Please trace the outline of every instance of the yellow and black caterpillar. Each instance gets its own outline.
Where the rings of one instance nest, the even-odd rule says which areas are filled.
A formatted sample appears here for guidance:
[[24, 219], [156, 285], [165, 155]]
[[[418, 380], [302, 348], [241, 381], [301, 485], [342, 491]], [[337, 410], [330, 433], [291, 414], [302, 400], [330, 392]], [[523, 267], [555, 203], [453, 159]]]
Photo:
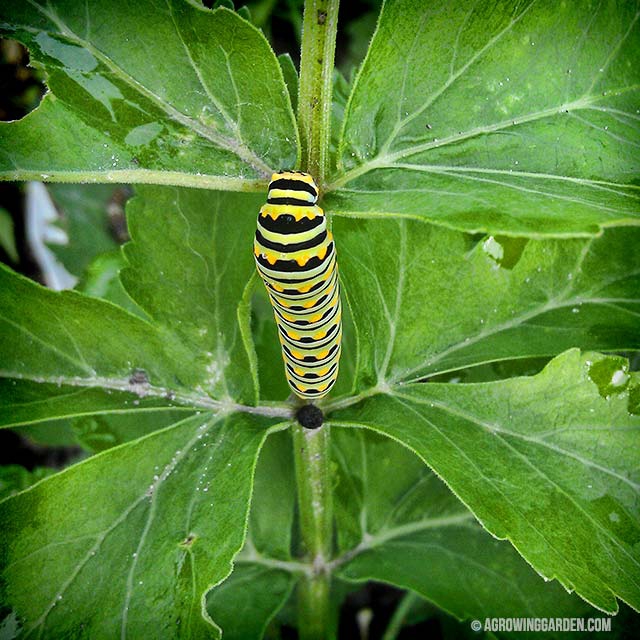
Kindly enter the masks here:
[[334, 242], [323, 211], [317, 204], [318, 191], [312, 176], [303, 172], [286, 171], [273, 174], [269, 187], [267, 203], [260, 210], [254, 244], [254, 253], [258, 271], [264, 282], [273, 307], [281, 344], [287, 380], [295, 394], [304, 399], [317, 399], [327, 394], [337, 379], [342, 335], [340, 293]]

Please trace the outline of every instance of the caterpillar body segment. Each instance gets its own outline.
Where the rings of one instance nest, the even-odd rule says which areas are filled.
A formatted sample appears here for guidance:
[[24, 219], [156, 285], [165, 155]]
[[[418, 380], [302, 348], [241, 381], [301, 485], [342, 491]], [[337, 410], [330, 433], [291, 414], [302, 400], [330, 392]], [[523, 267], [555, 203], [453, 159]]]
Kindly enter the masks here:
[[273, 174], [269, 187], [267, 203], [260, 210], [254, 244], [254, 254], [258, 271], [265, 285], [272, 305], [280, 339], [287, 381], [295, 394], [304, 399], [317, 399], [326, 395], [334, 384], [338, 374], [342, 335], [340, 289], [334, 242], [323, 211], [317, 204], [318, 192], [314, 180], [308, 173], [285, 171]]

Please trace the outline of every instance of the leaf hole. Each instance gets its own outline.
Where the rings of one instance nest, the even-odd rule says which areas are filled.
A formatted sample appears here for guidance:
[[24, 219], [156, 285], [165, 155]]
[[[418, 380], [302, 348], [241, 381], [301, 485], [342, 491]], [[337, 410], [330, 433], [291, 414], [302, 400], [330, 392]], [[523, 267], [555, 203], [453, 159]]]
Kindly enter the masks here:
[[502, 245], [503, 249], [503, 256], [500, 265], [503, 268], [512, 270], [519, 261], [530, 239], [519, 237], [496, 236], [496, 241]]
[[[593, 363], [589, 364], [588, 373], [589, 377], [596, 385], [601, 396], [606, 399], [613, 395], [618, 394], [628, 389], [630, 377], [628, 371], [628, 363], [626, 359], [622, 357], [614, 356], [616, 357], [606, 357]], [[633, 407], [637, 412], [637, 397], [633, 403]], [[629, 400], [629, 405], [630, 413], [632, 407], [631, 394]], [[634, 392], [634, 397], [637, 390], [632, 388]]]
[[481, 249], [497, 266], [511, 271], [517, 264], [522, 256], [529, 241], [529, 238], [504, 236], [500, 235], [490, 236], [483, 234], [467, 234], [467, 245], [469, 248], [468, 254]]
[[38, 107], [47, 90], [43, 80], [43, 75], [41, 71], [29, 66], [29, 54], [27, 48], [18, 41], [10, 39], [0, 39], [0, 64], [2, 69], [3, 83], [3, 90], [0, 94], [0, 120], [5, 121], [19, 120]]

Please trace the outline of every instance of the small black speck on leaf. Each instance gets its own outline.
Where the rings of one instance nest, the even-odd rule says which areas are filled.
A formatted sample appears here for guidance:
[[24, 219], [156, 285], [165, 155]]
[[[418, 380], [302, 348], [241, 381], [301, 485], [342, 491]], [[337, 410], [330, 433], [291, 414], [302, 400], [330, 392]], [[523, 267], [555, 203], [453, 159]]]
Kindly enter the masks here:
[[180, 546], [184, 548], [190, 548], [196, 539], [197, 537], [195, 534], [191, 533], [184, 540], [179, 543], [179, 547]]
[[326, 21], [327, 15], [326, 11], [322, 10], [318, 10], [317, 13], [317, 23], [320, 25], [324, 25]]
[[148, 376], [145, 370], [141, 369], [134, 369], [130, 378], [129, 383], [133, 385], [144, 384], [148, 384], [149, 380]]
[[307, 429], [316, 429], [322, 426], [323, 422], [323, 413], [318, 407], [312, 404], [308, 404], [301, 407], [296, 414], [297, 419], [301, 426]]

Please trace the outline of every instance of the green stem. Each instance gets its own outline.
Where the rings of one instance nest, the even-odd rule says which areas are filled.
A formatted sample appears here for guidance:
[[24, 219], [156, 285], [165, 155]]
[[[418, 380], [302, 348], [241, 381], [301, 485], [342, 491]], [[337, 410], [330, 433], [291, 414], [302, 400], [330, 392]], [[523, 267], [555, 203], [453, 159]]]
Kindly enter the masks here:
[[299, 637], [303, 640], [320, 640], [331, 636], [330, 607], [330, 575], [326, 567], [332, 553], [333, 518], [332, 509], [332, 489], [330, 481], [329, 448], [329, 427], [325, 425], [315, 430], [306, 429], [296, 423], [293, 429], [293, 440], [300, 527], [302, 542], [313, 566], [313, 572], [301, 579], [298, 592], [298, 617]]
[[[298, 627], [300, 640], [322, 640], [333, 636], [330, 610], [330, 574], [327, 568], [332, 552], [333, 517], [332, 510], [332, 491], [329, 468], [329, 427], [325, 425], [315, 430], [309, 430], [296, 423], [293, 428], [293, 441], [301, 539], [314, 571], [300, 579], [298, 593]], [[325, 176], [329, 161], [329, 150], [333, 68], [338, 14], [339, 0], [305, 0], [303, 20], [298, 108], [298, 125], [302, 146], [301, 169], [310, 173], [315, 179], [321, 191], [324, 187]]]
[[419, 596], [410, 590], [404, 596], [396, 608], [384, 634], [382, 640], [396, 640], [404, 624], [406, 618], [412, 606], [420, 600]]
[[329, 149], [332, 91], [332, 79], [338, 15], [339, 0], [306, 0], [304, 9], [301, 54], [298, 108], [298, 125], [301, 137], [302, 155], [302, 169], [312, 174], [321, 190], [323, 189], [327, 167], [329, 162]]

